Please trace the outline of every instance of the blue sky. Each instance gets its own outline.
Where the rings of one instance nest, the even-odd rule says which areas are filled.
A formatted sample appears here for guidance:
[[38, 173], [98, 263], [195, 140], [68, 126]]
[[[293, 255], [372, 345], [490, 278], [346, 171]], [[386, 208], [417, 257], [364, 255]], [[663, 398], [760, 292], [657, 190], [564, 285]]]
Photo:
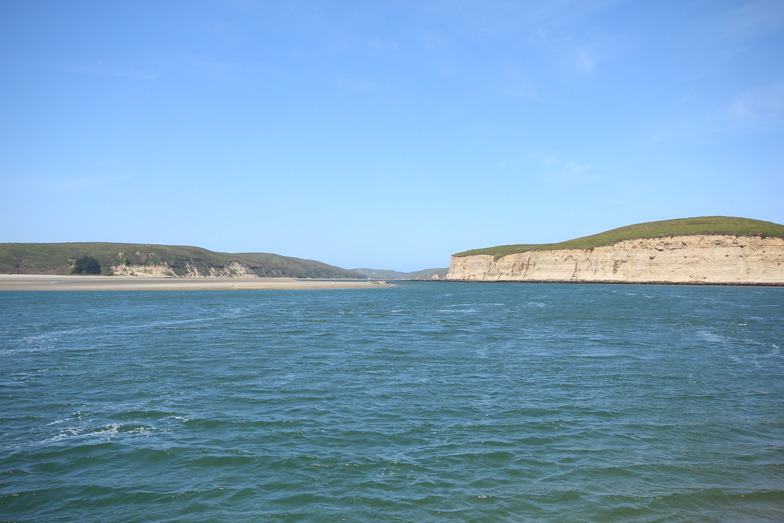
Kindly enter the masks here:
[[451, 253], [501, 244], [557, 242], [639, 222], [704, 215], [740, 216], [784, 223], [784, 9], [781, 1], [330, 1], [12, 1], [0, 2], [0, 242], [106, 241], [195, 245], [223, 252], [268, 252], [313, 259], [347, 268], [364, 267], [409, 270], [448, 266]]

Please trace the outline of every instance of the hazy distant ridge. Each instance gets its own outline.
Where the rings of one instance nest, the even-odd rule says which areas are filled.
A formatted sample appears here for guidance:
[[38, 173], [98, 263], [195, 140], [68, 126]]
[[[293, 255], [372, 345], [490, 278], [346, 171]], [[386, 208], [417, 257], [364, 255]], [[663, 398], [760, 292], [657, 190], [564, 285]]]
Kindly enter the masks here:
[[445, 278], [449, 268], [434, 268], [411, 272], [401, 272], [393, 270], [362, 268], [357, 268], [353, 270], [362, 274], [371, 279], [396, 280], [422, 280], [441, 279]]
[[223, 253], [192, 246], [89, 242], [85, 243], [0, 243], [0, 273], [11, 274], [69, 274], [76, 259], [83, 256], [92, 256], [100, 262], [102, 274], [177, 276], [239, 276], [366, 279], [363, 274], [329, 265], [321, 262], [266, 253]]

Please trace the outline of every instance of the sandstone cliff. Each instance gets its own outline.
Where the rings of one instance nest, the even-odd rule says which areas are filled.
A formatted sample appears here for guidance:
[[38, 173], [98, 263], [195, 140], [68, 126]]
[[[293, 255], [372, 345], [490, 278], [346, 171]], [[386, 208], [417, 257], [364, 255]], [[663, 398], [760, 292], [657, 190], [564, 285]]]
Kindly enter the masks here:
[[469, 281], [544, 281], [649, 283], [736, 284], [771, 284], [784, 285], [784, 238], [772, 237], [723, 235], [686, 235], [655, 238], [641, 238], [588, 249], [569, 249], [529, 251], [506, 255], [497, 259], [492, 255], [486, 254], [452, 257], [447, 279]]
[[246, 265], [234, 262], [220, 269], [215, 267], [201, 268], [193, 264], [185, 264], [185, 268], [177, 273], [168, 263], [164, 262], [160, 264], [146, 265], [118, 265], [110, 268], [112, 276], [129, 276], [159, 278], [162, 277], [175, 277], [179, 276], [190, 277], [256, 277], [257, 275]]

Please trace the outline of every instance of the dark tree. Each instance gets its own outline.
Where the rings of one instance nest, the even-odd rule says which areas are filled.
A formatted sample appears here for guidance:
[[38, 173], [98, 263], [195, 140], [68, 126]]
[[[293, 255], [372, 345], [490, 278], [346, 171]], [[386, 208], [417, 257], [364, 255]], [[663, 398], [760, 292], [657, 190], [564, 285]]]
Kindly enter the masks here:
[[98, 260], [90, 256], [83, 256], [74, 261], [73, 274], [101, 274], [101, 268]]

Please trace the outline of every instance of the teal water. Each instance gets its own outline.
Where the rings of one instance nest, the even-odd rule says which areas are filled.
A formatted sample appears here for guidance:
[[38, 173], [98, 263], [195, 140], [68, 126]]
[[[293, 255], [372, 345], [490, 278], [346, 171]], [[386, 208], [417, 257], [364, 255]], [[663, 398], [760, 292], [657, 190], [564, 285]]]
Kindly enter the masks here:
[[784, 516], [784, 288], [432, 283], [409, 283], [386, 289], [303, 291], [56, 292], [0, 292], [0, 521], [595, 521], [781, 521]]

